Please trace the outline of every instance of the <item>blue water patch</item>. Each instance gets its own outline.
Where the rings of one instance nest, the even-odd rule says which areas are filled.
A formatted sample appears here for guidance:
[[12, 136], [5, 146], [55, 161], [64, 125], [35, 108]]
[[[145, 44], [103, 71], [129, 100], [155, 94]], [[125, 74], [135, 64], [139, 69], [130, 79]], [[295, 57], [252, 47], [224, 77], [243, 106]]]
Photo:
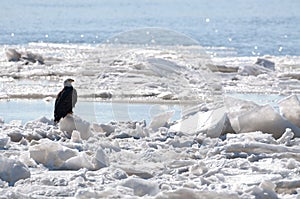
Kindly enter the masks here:
[[[76, 105], [75, 109], [73, 110], [75, 114], [84, 119], [90, 122], [102, 123], [106, 123], [112, 121], [140, 121], [145, 120], [149, 124], [152, 117], [158, 114], [168, 111], [176, 111], [172, 119], [172, 120], [176, 120], [180, 119], [181, 110], [180, 106], [175, 105], [153, 104], [141, 104], [119, 103], [112, 103], [83, 101], [79, 101]], [[50, 119], [54, 118], [53, 117], [53, 112], [54, 102], [46, 102], [42, 100], [34, 100], [15, 99], [7, 101], [0, 101], [0, 115], [4, 120], [5, 122], [9, 122], [13, 120], [21, 120], [23, 123], [40, 118], [44, 116]]]
[[99, 44], [119, 33], [136, 29], [148, 27], [158, 27], [173, 30], [185, 34], [198, 42], [201, 46], [234, 48], [239, 56], [259, 56], [267, 54], [274, 55], [300, 55], [300, 39], [299, 35], [300, 29], [300, 1], [296, 0], [230, 0], [184, 0], [153, 0], [149, 1], [131, 0], [90, 0], [86, 1], [76, 0], [53, 0], [49, 1], [31, 0], [0, 1], [0, 44], [25, 44], [32, 42], [77, 43]]
[[[75, 109], [73, 110], [75, 114], [92, 123], [107, 123], [111, 121], [140, 121], [145, 120], [147, 124], [149, 124], [153, 116], [169, 111], [175, 111], [174, 115], [171, 119], [172, 122], [180, 119], [182, 110], [187, 107], [171, 104], [126, 103], [112, 102], [80, 101], [79, 101], [76, 105]], [[54, 102], [46, 102], [40, 99], [13, 99], [8, 101], [4, 100], [0, 101], [0, 115], [4, 120], [5, 122], [9, 122], [13, 120], [21, 120], [23, 123], [40, 118], [44, 116], [50, 119], [53, 119], [53, 112]], [[225, 95], [240, 99], [252, 101], [260, 105], [270, 104], [277, 109], [278, 107], [277, 102], [285, 97], [284, 96], [273, 94], [250, 94], [233, 93]]]

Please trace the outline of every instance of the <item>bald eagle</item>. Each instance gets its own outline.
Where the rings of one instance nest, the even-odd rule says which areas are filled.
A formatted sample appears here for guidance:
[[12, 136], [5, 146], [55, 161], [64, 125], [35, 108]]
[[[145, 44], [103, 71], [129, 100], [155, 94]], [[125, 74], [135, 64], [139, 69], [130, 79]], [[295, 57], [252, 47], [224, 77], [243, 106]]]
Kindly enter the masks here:
[[75, 88], [73, 88], [72, 83], [75, 80], [71, 79], [66, 79], [64, 82], [64, 88], [59, 92], [55, 101], [54, 114], [54, 122], [57, 123], [59, 122], [61, 118], [63, 118], [68, 114], [69, 114], [73, 113], [72, 108], [74, 108], [77, 101], [77, 92]]

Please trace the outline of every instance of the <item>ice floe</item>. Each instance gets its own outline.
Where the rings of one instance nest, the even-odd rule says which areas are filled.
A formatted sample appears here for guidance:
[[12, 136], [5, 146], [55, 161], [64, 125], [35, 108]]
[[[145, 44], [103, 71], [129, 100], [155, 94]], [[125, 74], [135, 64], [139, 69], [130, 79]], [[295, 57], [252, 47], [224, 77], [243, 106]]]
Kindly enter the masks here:
[[25, 64], [21, 62], [10, 62], [6, 59], [0, 60], [1, 72], [0, 81], [5, 81], [6, 86], [0, 89], [0, 98], [44, 98], [55, 97], [62, 81], [68, 76], [76, 79], [79, 96], [103, 100], [112, 99], [118, 100], [157, 101], [176, 101], [185, 102], [209, 100], [215, 101], [211, 95], [215, 96], [221, 90], [227, 92], [291, 94], [292, 93], [300, 93], [298, 68], [300, 61], [299, 57], [294, 56], [276, 57], [272, 56], [256, 57], [207, 57], [200, 46], [173, 46], [163, 47], [116, 45], [97, 45], [45, 44], [33, 43], [27, 46], [17, 46], [11, 49], [4, 46], [0, 46], [3, 51], [11, 55], [15, 52], [33, 52], [43, 58], [44, 65], [35, 64]]
[[[89, 132], [75, 129], [66, 134], [59, 127], [53, 125], [53, 121], [43, 117], [23, 125], [17, 122], [2, 123], [0, 127], [2, 148], [0, 160], [2, 166], [0, 172], [0, 193], [5, 197], [44, 197], [73, 197], [77, 198], [98, 197], [112, 198], [116, 197], [131, 198], [137, 198], [141, 197], [152, 198], [218, 198], [224, 197], [231, 198], [292, 198], [298, 196], [299, 181], [300, 141], [297, 129], [288, 120], [289, 100], [296, 99], [292, 96], [279, 102], [281, 111], [275, 109], [269, 105], [259, 105], [254, 102], [231, 98], [227, 99], [224, 107], [214, 107], [198, 106], [187, 110], [184, 119], [177, 121], [170, 121], [171, 111], [153, 117], [152, 124], [148, 125], [143, 121], [111, 122], [106, 124], [94, 123], [89, 125]], [[76, 116], [76, 120], [85, 124], [82, 119]], [[88, 137], [82, 138], [83, 133], [87, 133]]]

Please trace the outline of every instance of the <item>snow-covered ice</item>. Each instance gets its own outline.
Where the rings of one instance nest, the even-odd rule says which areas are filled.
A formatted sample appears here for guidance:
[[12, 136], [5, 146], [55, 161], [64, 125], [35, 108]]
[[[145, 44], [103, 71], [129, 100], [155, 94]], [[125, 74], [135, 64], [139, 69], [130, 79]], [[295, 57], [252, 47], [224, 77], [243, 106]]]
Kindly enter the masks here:
[[[203, 49], [193, 46], [181, 46], [160, 48], [131, 46], [115, 46], [105, 45], [93, 46], [85, 45], [33, 43], [26, 46], [13, 46], [19, 52], [30, 52], [42, 56], [44, 63], [28, 63], [23, 60], [8, 63], [5, 53], [6, 47], [0, 46], [4, 50], [0, 54], [0, 99], [7, 100], [14, 98], [37, 98], [51, 102], [60, 89], [62, 80], [67, 77], [72, 77], [81, 99], [117, 102], [144, 102], [177, 103], [182, 106], [182, 118], [177, 121], [171, 121], [172, 111], [153, 116], [151, 122], [141, 121], [113, 121], [105, 124], [83, 120], [79, 115], [68, 115], [56, 127], [51, 118], [42, 117], [24, 124], [20, 121], [5, 122], [5, 115], [0, 115], [0, 198], [154, 198], [158, 199], [175, 198], [298, 198], [300, 189], [300, 137], [299, 116], [300, 104], [296, 94], [300, 93], [298, 68], [300, 61], [299, 57], [279, 57], [267, 56], [260, 59], [253, 57], [228, 57], [208, 59], [198, 54]], [[269, 104], [261, 104], [231, 97], [232, 92], [241, 93], [257, 93], [278, 94], [286, 97], [280, 101]]]
[[[144, 197], [149, 198], [202, 198], [219, 198], [223, 197], [232, 198], [293, 198], [298, 196], [300, 156], [300, 139], [294, 131], [288, 128], [280, 134], [270, 132], [266, 133], [264, 126], [255, 125], [258, 131], [229, 133], [224, 130], [225, 124], [224, 119], [225, 115], [228, 120], [226, 125], [229, 125], [232, 118], [226, 115], [239, 115], [237, 110], [224, 109], [217, 108], [213, 114], [210, 110], [204, 112], [200, 111], [188, 116], [183, 120], [170, 125], [170, 112], [153, 117], [154, 126], [146, 125], [142, 122], [114, 122], [107, 124], [93, 124], [87, 132], [90, 136], [83, 140], [81, 136], [84, 132], [73, 130], [70, 138], [47, 118], [41, 118], [23, 125], [16, 122], [1, 124], [1, 135], [7, 142], [1, 152], [1, 170], [0, 175], [2, 188], [0, 192], [3, 197], [36, 197], [113, 198], [117, 197], [132, 198]], [[193, 124], [194, 117], [198, 117], [195, 124], [202, 124], [186, 132], [186, 127], [179, 128], [190, 119]], [[22, 135], [21, 139], [10, 139], [12, 132], [18, 132]], [[248, 107], [260, 108], [264, 112], [265, 107], [248, 102]], [[243, 125], [250, 126], [252, 119], [247, 123], [239, 123], [240, 129], [245, 129]], [[267, 116], [258, 118], [263, 123], [270, 120]], [[240, 116], [244, 114], [251, 110], [241, 109]], [[274, 123], [274, 128], [280, 128], [281, 123]], [[210, 128], [217, 134], [210, 135]], [[239, 101], [246, 108], [247, 101], [243, 102]], [[219, 116], [212, 116], [218, 112]], [[231, 101], [237, 105], [236, 100]], [[157, 120], [161, 122], [158, 126]]]

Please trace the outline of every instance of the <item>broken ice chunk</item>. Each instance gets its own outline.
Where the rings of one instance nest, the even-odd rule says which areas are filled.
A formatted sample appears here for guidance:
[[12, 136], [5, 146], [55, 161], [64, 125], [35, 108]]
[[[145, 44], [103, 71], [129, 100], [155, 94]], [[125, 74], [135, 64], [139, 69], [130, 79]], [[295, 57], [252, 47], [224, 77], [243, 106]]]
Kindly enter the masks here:
[[270, 133], [276, 138], [277, 138], [281, 137], [284, 132], [285, 132], [286, 128], [290, 128], [294, 132], [296, 137], [300, 137], [300, 129], [296, 126], [290, 122], [286, 120], [279, 115], [274, 108], [269, 105], [265, 105], [265, 106], [258, 107], [240, 116], [238, 116], [237, 120], [239, 127], [239, 129], [237, 133], [243, 133], [248, 132], [261, 131], [266, 133]]
[[0, 171], [0, 179], [5, 181], [9, 183], [9, 185], [13, 186], [15, 183], [16, 182], [21, 179], [25, 179], [30, 177], [30, 172], [26, 165], [25, 165], [21, 162], [17, 160], [11, 159], [1, 156], [0, 157], [0, 166], [1, 164]]
[[290, 96], [285, 98], [278, 102], [278, 104], [281, 115], [292, 123], [299, 127], [300, 127], [300, 103], [296, 95], [292, 95]]
[[165, 126], [169, 121], [172, 117], [174, 115], [175, 111], [168, 111], [170, 112], [165, 112], [154, 116], [151, 120], [149, 127], [150, 128], [154, 131], [156, 131], [161, 127]]

